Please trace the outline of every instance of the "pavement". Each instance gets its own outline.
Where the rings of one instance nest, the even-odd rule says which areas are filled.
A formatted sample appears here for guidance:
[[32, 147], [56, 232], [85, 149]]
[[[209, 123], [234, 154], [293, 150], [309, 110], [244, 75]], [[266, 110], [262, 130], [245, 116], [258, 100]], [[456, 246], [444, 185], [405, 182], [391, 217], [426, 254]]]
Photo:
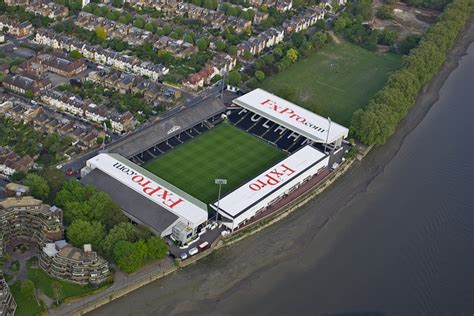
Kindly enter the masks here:
[[[11, 241], [7, 243], [6, 251], [9, 255], [8, 261], [4, 264], [3, 269], [3, 273], [7, 275], [14, 275], [14, 279], [11, 281], [14, 282], [17, 280], [23, 280], [27, 279], [27, 268], [26, 264], [29, 259], [38, 255], [38, 248], [36, 243], [30, 240], [24, 239], [16, 239]], [[12, 264], [18, 260], [20, 266], [18, 272], [11, 273], [9, 270]], [[17, 245], [21, 245], [21, 244], [29, 246], [29, 249], [23, 253], [20, 251], [14, 251], [14, 249]]]

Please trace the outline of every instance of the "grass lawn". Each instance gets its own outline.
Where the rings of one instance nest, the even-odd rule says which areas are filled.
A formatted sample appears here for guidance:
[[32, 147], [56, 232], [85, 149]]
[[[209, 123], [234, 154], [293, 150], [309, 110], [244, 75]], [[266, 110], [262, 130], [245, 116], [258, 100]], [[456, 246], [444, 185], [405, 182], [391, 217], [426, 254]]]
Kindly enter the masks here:
[[214, 202], [218, 195], [218, 187], [214, 183], [214, 178], [224, 178], [228, 179], [228, 184], [222, 186], [222, 195], [233, 190], [244, 182], [250, 179], [285, 157], [285, 153], [273, 146], [227, 123], [222, 123], [210, 131], [167, 153], [144, 166], [148, 170], [202, 201], [206, 203]]
[[16, 282], [10, 286], [11, 292], [17, 304], [17, 307], [15, 315], [18, 316], [25, 316], [40, 315], [46, 308], [40, 303], [39, 306], [36, 300], [33, 296], [26, 296], [22, 294], [21, 290], [21, 286], [20, 282]]
[[28, 267], [28, 278], [35, 284], [36, 288], [40, 289], [44, 294], [53, 299], [55, 299], [54, 293], [52, 287], [52, 282], [57, 282], [61, 284], [61, 296], [60, 301], [71, 297], [84, 295], [96, 290], [96, 288], [89, 286], [81, 286], [74, 283], [56, 279], [52, 278], [45, 272], [39, 268]]
[[266, 78], [261, 87], [278, 95], [280, 91], [286, 90], [288, 95], [279, 95], [287, 98], [291, 101], [323, 116], [329, 116], [335, 121], [345, 126], [349, 126], [352, 115], [357, 109], [364, 107], [375, 93], [382, 88], [389, 74], [401, 66], [401, 59], [399, 55], [393, 54], [378, 54], [346, 42], [337, 43], [333, 42], [310, 56], [298, 62], [291, 67], [272, 77]]

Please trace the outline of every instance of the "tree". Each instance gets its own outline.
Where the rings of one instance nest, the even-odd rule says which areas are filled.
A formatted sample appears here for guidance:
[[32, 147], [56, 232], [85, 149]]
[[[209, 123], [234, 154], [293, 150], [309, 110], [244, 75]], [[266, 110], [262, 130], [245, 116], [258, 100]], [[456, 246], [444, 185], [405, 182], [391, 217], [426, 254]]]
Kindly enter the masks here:
[[229, 47], [228, 52], [230, 55], [235, 56], [237, 55], [237, 46], [233, 45]]
[[56, 300], [56, 305], [59, 305], [59, 302], [62, 297], [63, 293], [62, 292], [62, 284], [58, 281], [56, 280], [51, 283], [51, 288], [53, 292], [54, 299]]
[[400, 53], [404, 54], [408, 54], [410, 51], [412, 49], [418, 46], [419, 43], [421, 38], [421, 35], [417, 34], [410, 34], [404, 39], [400, 42], [399, 49]]
[[286, 56], [292, 63], [296, 62], [296, 61], [298, 58], [298, 52], [293, 48], [291, 48], [287, 51]]
[[145, 24], [144, 27], [145, 30], [150, 32], [154, 32], [154, 26], [153, 24], [148, 22], [148, 23]]
[[145, 23], [143, 19], [139, 18], [134, 21], [133, 26], [134, 26], [138, 28], [143, 28]]
[[147, 240], [148, 256], [149, 259], [160, 259], [166, 256], [168, 252], [168, 248], [166, 242], [164, 241], [160, 238], [156, 236], [153, 236]]
[[301, 32], [295, 32], [297, 33], [293, 33], [291, 37], [291, 40], [293, 44], [294, 45], [298, 48], [301, 47], [305, 40], [305, 37], [303, 33]]
[[123, 5], [123, 0], [112, 0], [112, 4], [114, 7], [121, 8]]
[[242, 78], [241, 79], [241, 75], [237, 70], [233, 70], [229, 73], [228, 77], [228, 81], [229, 85], [236, 87], [237, 87], [240, 85]]
[[185, 42], [193, 44], [194, 43], [194, 39], [191, 34], [189, 34], [189, 33], [185, 35], [183, 39]]
[[218, 51], [224, 51], [226, 47], [226, 43], [224, 41], [220, 40], [219, 40], [216, 45]]
[[72, 224], [68, 226], [67, 231], [67, 236], [71, 244], [77, 247], [81, 247], [85, 244], [91, 244], [94, 249], [98, 249], [104, 237], [105, 233], [103, 225], [97, 221], [91, 222], [79, 219], [72, 222]]
[[53, 203], [53, 199], [56, 195], [61, 189], [66, 180], [66, 178], [63, 172], [55, 168], [45, 168], [40, 172], [40, 176], [44, 178], [49, 186], [50, 192], [49, 199], [48, 197], [47, 201]]
[[46, 200], [49, 196], [50, 190], [49, 186], [46, 180], [40, 176], [39, 175], [30, 173], [26, 177], [24, 181], [25, 185], [29, 187], [31, 191], [32, 196], [38, 199], [42, 200]]
[[126, 16], [122, 15], [121, 15], [118, 20], [120, 23], [124, 24], [128, 24], [128, 20]]
[[373, 16], [372, 4], [372, 0], [358, 0], [353, 7], [353, 12], [354, 16], [360, 15], [361, 16], [363, 20], [371, 20]]
[[109, 232], [103, 241], [101, 245], [101, 249], [105, 254], [109, 258], [113, 257], [115, 245], [120, 241], [128, 241], [133, 242], [136, 236], [136, 232], [135, 228], [132, 224], [127, 222], [123, 222], [113, 227]]
[[79, 59], [83, 57], [82, 56], [81, 52], [80, 52], [77, 50], [73, 50], [69, 53], [70, 57], [71, 57], [75, 59]]
[[243, 54], [243, 57], [247, 60], [249, 60], [253, 58], [253, 56], [251, 52], [247, 50], [245, 50]]
[[283, 51], [280, 47], [276, 47], [274, 50], [274, 54], [279, 57], [282, 57], [283, 55]]
[[199, 51], [203, 51], [207, 50], [209, 43], [207, 38], [205, 37], [201, 37], [201, 38], [197, 40], [196, 44], [199, 50]]
[[119, 241], [116, 245], [114, 249], [114, 254], [115, 260], [119, 266], [124, 272], [129, 273], [136, 271], [145, 261], [148, 257], [148, 247], [146, 243], [141, 239], [140, 241], [133, 243], [126, 241]]
[[95, 33], [98, 39], [102, 41], [105, 41], [107, 38], [107, 32], [105, 28], [103, 27], [98, 27], [95, 29]]
[[[32, 90], [28, 90], [25, 92], [25, 96], [30, 99], [33, 99], [34, 98], [34, 94]], [[13, 66], [11, 68], [12, 72], [15, 72], [16, 70], [16, 66]], [[15, 70], [13, 70], [14, 68], [15, 67]]]
[[396, 31], [388, 30], [383, 30], [378, 33], [378, 43], [382, 45], [390, 46], [394, 44], [398, 37], [398, 33]]
[[376, 12], [376, 16], [381, 19], [387, 20], [391, 19], [390, 20], [394, 18], [393, 9], [391, 6], [385, 5], [383, 5], [379, 7]]
[[270, 65], [274, 64], [275, 60], [274, 56], [270, 54], [266, 54], [268, 55], [263, 56], [263, 58], [262, 58], [266, 65]]
[[326, 33], [322, 32], [317, 32], [313, 34], [310, 39], [313, 44], [315, 48], [319, 48], [323, 47], [326, 42], [327, 44], [328, 38], [328, 37]]
[[262, 81], [265, 79], [265, 75], [263, 71], [257, 70], [255, 73], [255, 78], [256, 76], [257, 80], [261, 82]]

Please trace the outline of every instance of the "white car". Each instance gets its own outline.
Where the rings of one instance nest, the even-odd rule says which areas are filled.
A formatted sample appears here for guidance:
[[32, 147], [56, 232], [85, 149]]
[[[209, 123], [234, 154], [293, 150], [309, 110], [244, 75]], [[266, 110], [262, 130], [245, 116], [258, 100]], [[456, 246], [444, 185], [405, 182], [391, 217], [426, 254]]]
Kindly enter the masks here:
[[62, 170], [63, 166], [64, 165], [60, 164], [56, 166], [56, 169], [60, 170], [61, 168]]
[[188, 253], [189, 253], [190, 256], [192, 256], [198, 253], [198, 249], [195, 247], [194, 247], [190, 249]]

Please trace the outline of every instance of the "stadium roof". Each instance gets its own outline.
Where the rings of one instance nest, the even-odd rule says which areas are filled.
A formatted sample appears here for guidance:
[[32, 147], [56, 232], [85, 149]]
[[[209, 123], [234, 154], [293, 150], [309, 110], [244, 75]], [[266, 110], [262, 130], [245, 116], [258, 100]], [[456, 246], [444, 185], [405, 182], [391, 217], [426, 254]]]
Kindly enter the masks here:
[[[116, 196], [117, 201], [120, 206], [132, 203], [125, 211], [138, 218], [143, 218], [145, 211], [147, 214], [145, 219], [156, 219], [158, 222], [162, 216], [163, 212], [155, 214], [154, 212], [158, 209], [171, 213], [186, 220], [190, 226], [194, 227], [201, 224], [207, 220], [208, 216], [206, 204], [189, 195], [183, 191], [146, 170], [117, 154], [102, 153], [87, 161], [87, 166], [93, 169], [98, 169], [104, 173], [106, 177], [113, 178], [115, 181], [104, 179], [104, 176], [98, 177], [97, 172], [93, 180], [87, 180], [89, 174], [85, 178], [86, 182], [96, 185], [100, 189], [109, 192], [112, 197]], [[157, 207], [144, 207], [145, 202], [141, 201], [139, 205], [135, 206], [132, 202], [128, 202], [129, 195], [134, 197], [136, 201], [145, 199], [153, 203]], [[109, 185], [114, 188], [121, 188], [120, 193], [112, 192], [115, 190], [108, 188]], [[148, 225], [148, 221], [144, 220], [143, 222]], [[131, 191], [138, 193], [131, 195]], [[146, 202], [147, 206], [151, 205]], [[140, 195], [141, 199], [137, 199]], [[125, 185], [128, 189], [124, 188]]]
[[[232, 218], [235, 218], [275, 192], [281, 187], [291, 181], [326, 157], [326, 155], [311, 146], [307, 145], [301, 149], [261, 174], [227, 195], [220, 200], [219, 205], [219, 210], [222, 215], [226, 214]], [[212, 207], [217, 208], [217, 203], [214, 203]]]
[[94, 169], [85, 177], [81, 179], [81, 182], [85, 184], [92, 184], [99, 190], [109, 194], [111, 197], [120, 207], [124, 211], [137, 222], [145, 225], [152, 229], [155, 233], [160, 234], [177, 220], [178, 216], [168, 211], [154, 202], [133, 190], [119, 181], [110, 176], [98, 169]]
[[246, 94], [233, 100], [233, 103], [260, 115], [279, 124], [284, 127], [294, 131], [315, 142], [322, 143], [326, 143], [326, 137], [329, 144], [341, 138], [347, 137], [348, 133], [348, 129], [332, 121], [328, 132], [329, 123], [328, 119], [318, 115], [288, 101], [261, 89], [256, 89]]
[[107, 147], [107, 151], [120, 154], [125, 157], [130, 157], [140, 153], [149, 148], [165, 140], [186, 130], [207, 119], [224, 111], [226, 106], [217, 98], [209, 98], [199, 103], [185, 109], [171, 116], [153, 124], [140, 131], [128, 136], [122, 140], [116, 142]]

